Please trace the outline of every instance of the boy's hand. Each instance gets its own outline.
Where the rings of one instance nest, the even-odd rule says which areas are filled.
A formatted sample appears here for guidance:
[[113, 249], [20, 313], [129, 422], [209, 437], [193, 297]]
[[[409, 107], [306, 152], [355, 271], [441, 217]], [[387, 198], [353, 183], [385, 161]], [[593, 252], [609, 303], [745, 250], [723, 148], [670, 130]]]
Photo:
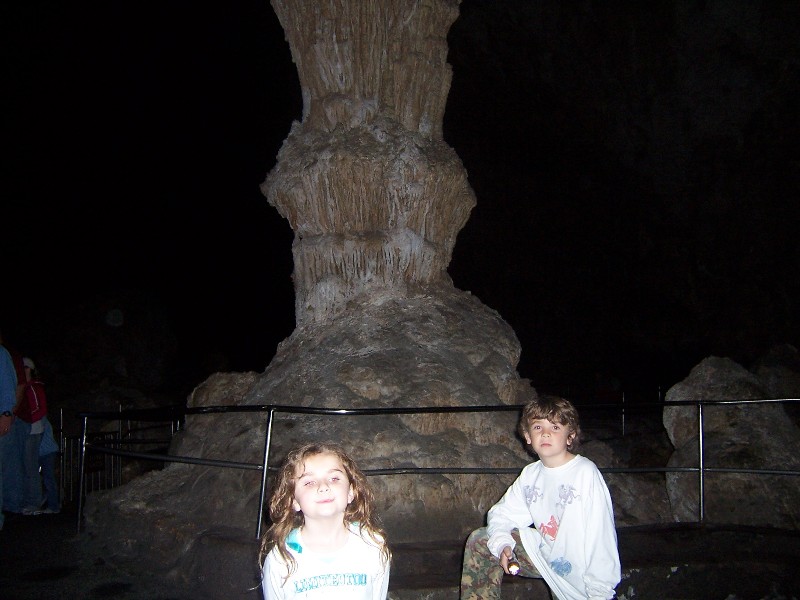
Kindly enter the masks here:
[[511, 574], [508, 569], [508, 565], [513, 556], [513, 550], [509, 545], [503, 548], [500, 554], [499, 561], [503, 569], [506, 574]]

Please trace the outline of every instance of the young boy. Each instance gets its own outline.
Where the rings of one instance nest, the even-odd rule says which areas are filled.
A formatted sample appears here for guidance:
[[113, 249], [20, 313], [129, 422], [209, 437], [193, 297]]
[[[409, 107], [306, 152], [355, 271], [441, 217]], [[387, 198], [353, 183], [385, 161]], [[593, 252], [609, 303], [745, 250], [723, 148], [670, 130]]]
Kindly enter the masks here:
[[[466, 543], [461, 582], [461, 600], [500, 600], [503, 573], [544, 578], [553, 594], [561, 600], [608, 600], [615, 597], [614, 589], [621, 579], [621, 573], [611, 497], [601, 474], [593, 462], [575, 453], [580, 434], [579, 416], [573, 405], [564, 398], [536, 398], [524, 407], [519, 426], [520, 433], [539, 460], [526, 466], [498, 503], [488, 511], [487, 526], [472, 532]], [[520, 565], [513, 564], [510, 572], [509, 565], [513, 558]]]

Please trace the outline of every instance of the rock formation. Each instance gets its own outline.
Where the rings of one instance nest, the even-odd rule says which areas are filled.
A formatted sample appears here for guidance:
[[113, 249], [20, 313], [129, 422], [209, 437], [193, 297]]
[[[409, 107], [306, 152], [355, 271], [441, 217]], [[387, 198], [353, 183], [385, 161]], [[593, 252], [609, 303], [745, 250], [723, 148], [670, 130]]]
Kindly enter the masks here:
[[[795, 405], [784, 403], [729, 404], [704, 406], [704, 461], [707, 468], [727, 469], [800, 470], [800, 463], [796, 451], [800, 436]], [[800, 490], [795, 477], [770, 474], [726, 473], [707, 473], [704, 484], [704, 511], [707, 522], [800, 529]], [[785, 348], [779, 353], [785, 357], [769, 355], [751, 372], [728, 358], [709, 357], [696, 366], [685, 380], [672, 387], [667, 394], [666, 401], [695, 401], [754, 400], [774, 398], [797, 398], [800, 394], [800, 372], [797, 351]], [[664, 426], [675, 449], [668, 463], [670, 467], [697, 467], [699, 463], [697, 410], [694, 406], [672, 405], [663, 409]], [[699, 519], [699, 490], [697, 473], [667, 473], [667, 489], [675, 521], [693, 522]]]
[[[516, 372], [521, 347], [513, 331], [500, 315], [469, 293], [455, 289], [447, 273], [453, 246], [476, 201], [460, 159], [442, 138], [442, 119], [450, 82], [446, 35], [459, 10], [453, 0], [273, 0], [299, 73], [304, 103], [302, 121], [294, 124], [262, 188], [268, 200], [292, 226], [297, 329], [281, 345], [265, 373], [216, 373], [193, 391], [188, 405], [279, 405], [353, 408], [502, 405], [521, 403], [536, 393]], [[259, 503], [260, 472], [172, 463], [115, 490], [91, 495], [86, 506], [86, 530], [103, 547], [107, 559], [132, 570], [166, 576], [179, 586], [215, 597], [242, 596], [247, 588], [257, 597], [254, 533]], [[497, 413], [344, 417], [280, 416], [272, 431], [272, 464], [277, 464], [289, 448], [303, 441], [325, 438], [340, 441], [365, 469], [393, 467], [520, 467], [530, 460], [515, 434], [516, 412]], [[514, 476], [434, 475], [375, 476], [371, 479], [391, 542], [462, 540], [469, 530], [483, 523], [486, 510], [499, 498]], [[265, 415], [254, 413], [189, 416], [170, 453], [207, 459], [259, 463], [263, 452]], [[650, 476], [641, 485], [628, 478], [609, 477], [620, 525], [648, 522], [669, 516], [663, 477]], [[584, 453], [603, 467], [625, 463], [604, 440], [590, 440]], [[666, 441], [648, 431], [641, 438], [665, 447]]]
[[[264, 374], [217, 375], [195, 390], [189, 404], [271, 404], [335, 407], [475, 406], [519, 403], [536, 392], [515, 372], [521, 350], [514, 332], [502, 318], [472, 295], [454, 288], [447, 271], [455, 240], [476, 201], [460, 159], [442, 138], [442, 121], [451, 75], [447, 61], [446, 31], [458, 15], [457, 3], [445, 0], [353, 1], [274, 0], [273, 6], [283, 26], [298, 70], [304, 98], [303, 121], [294, 125], [262, 190], [292, 227], [297, 330], [283, 342]], [[213, 576], [221, 590], [242, 591], [241, 571], [216, 560], [223, 542], [255, 531], [260, 477], [257, 472], [174, 464], [110, 493], [98, 495], [87, 504], [87, 529], [102, 533], [112, 560], [165, 572], [188, 587]], [[516, 412], [488, 414], [322, 418], [302, 415], [280, 419], [272, 432], [274, 464], [292, 445], [311, 439], [334, 439], [346, 446], [363, 468], [410, 466], [441, 467], [522, 467], [528, 458], [515, 434]], [[380, 510], [392, 542], [458, 540], [478, 525], [513, 476], [442, 475], [373, 477]], [[190, 416], [171, 453], [214, 459], [258, 463], [263, 450], [264, 416], [250, 413], [233, 416]], [[252, 545], [246, 545], [238, 555], [240, 565], [253, 561]]]
[[[247, 401], [305, 406], [372, 407], [461, 406], [517, 402], [524, 389], [515, 370], [521, 349], [513, 332], [500, 316], [467, 293], [455, 289], [446, 271], [457, 236], [476, 201], [460, 159], [442, 138], [442, 122], [451, 76], [447, 60], [446, 33], [459, 12], [453, 2], [277, 2], [272, 3], [285, 31], [299, 75], [304, 102], [302, 123], [295, 123], [262, 190], [292, 227], [297, 331], [281, 345], [275, 359], [254, 387]], [[496, 415], [466, 417], [437, 415], [380, 418], [380, 428], [364, 420], [292, 418], [292, 429], [273, 432], [279, 456], [292, 444], [322, 436], [336, 439], [353, 449], [363, 466], [493, 466], [507, 463], [513, 454], [513, 418], [506, 414], [498, 437]], [[498, 494], [494, 486], [469, 478], [442, 476], [411, 481], [388, 477], [374, 482], [385, 503], [383, 515], [395, 540], [458, 537], [466, 533], [468, 524], [455, 514], [478, 517]]]

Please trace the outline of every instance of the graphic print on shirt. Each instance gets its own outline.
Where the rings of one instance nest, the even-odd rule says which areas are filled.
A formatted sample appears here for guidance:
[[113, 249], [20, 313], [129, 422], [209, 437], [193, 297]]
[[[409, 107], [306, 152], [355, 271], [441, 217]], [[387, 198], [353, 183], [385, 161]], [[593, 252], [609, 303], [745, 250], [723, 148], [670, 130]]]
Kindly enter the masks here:
[[555, 540], [558, 532], [558, 523], [555, 516], [551, 515], [548, 524], [541, 523], [538, 528], [542, 536], [546, 538], [551, 542]]
[[351, 587], [363, 587], [367, 585], [367, 575], [364, 573], [332, 573], [300, 579], [294, 583], [295, 593], [302, 593], [323, 588], [335, 588], [344, 586]]
[[575, 493], [575, 488], [570, 485], [563, 485], [563, 484], [559, 486], [559, 503], [562, 507], [572, 503], [572, 501], [580, 497], [580, 496]]
[[559, 486], [559, 499], [556, 506], [556, 519], [559, 524], [563, 517], [566, 506], [573, 503], [572, 502], [580, 497], [576, 492], [575, 488], [570, 485], [563, 484]]
[[564, 577], [570, 574], [572, 570], [571, 563], [564, 557], [553, 560], [550, 565], [554, 572], [560, 576]]
[[555, 514], [550, 516], [548, 523], [541, 523], [538, 528], [543, 537], [546, 537], [551, 542], [555, 541], [558, 531], [560, 522], [565, 510], [566, 506], [570, 504], [579, 497], [574, 488], [570, 485], [563, 484], [559, 486], [558, 499], [555, 508]]
[[525, 485], [523, 488], [525, 499], [529, 505], [537, 502], [537, 500], [543, 497], [543, 493], [537, 487]]
[[[581, 497], [573, 486], [566, 484], [561, 484], [558, 490], [558, 500], [555, 507], [556, 515], [551, 515], [549, 522], [546, 524], [541, 524], [539, 529], [543, 537], [551, 543], [555, 541], [558, 533], [560, 522], [563, 517], [566, 507]], [[571, 573], [572, 569], [571, 562], [565, 557], [558, 557], [551, 561], [550, 565], [554, 572], [560, 576], [565, 577]]]

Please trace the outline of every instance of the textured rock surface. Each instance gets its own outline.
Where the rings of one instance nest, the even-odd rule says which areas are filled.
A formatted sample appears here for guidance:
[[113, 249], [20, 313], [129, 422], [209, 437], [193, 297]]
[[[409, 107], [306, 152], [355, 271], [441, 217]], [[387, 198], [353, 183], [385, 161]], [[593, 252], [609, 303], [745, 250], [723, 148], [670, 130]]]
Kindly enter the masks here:
[[447, 60], [447, 31], [458, 14], [458, 2], [321, 2], [276, 0], [273, 4], [289, 42], [303, 92], [303, 121], [294, 124], [262, 189], [270, 202], [288, 221], [295, 233], [293, 249], [297, 325], [324, 321], [347, 309], [348, 300], [365, 293], [404, 296], [407, 284], [449, 281], [446, 271], [457, 237], [476, 201], [459, 157], [442, 139], [442, 120], [452, 74]]
[[[498, 314], [467, 293], [455, 290], [446, 271], [457, 236], [476, 201], [456, 153], [442, 141], [442, 119], [451, 77], [447, 59], [447, 30], [458, 14], [457, 3], [442, 1], [325, 2], [274, 0], [273, 5], [284, 28], [300, 78], [304, 99], [303, 122], [295, 123], [262, 190], [292, 226], [297, 329], [282, 345], [264, 374], [213, 382], [193, 394], [192, 403], [287, 404], [297, 406], [371, 407], [462, 406], [517, 403], [534, 392], [515, 372], [521, 351], [515, 334]], [[225, 536], [224, 528], [247, 528], [257, 511], [259, 482], [253, 472], [175, 464], [97, 499], [87, 509], [87, 524], [95, 531], [105, 530], [108, 546], [124, 548], [115, 557], [127, 562], [150, 562], [189, 582], [210, 565], [202, 546]], [[309, 439], [334, 439], [345, 445], [364, 468], [384, 466], [522, 466], [527, 458], [514, 435], [516, 415], [511, 412], [488, 416], [437, 415], [363, 418], [300, 417], [279, 420], [273, 431], [276, 463], [290, 446]], [[477, 524], [510, 481], [510, 477], [433, 475], [422, 477], [381, 477], [374, 484], [387, 528], [394, 541], [460, 539]], [[188, 420], [175, 452], [206, 458], [260, 462], [265, 424], [250, 413], [228, 419], [209, 417]], [[149, 538], [158, 539], [159, 549], [143, 559]], [[140, 527], [142, 515], [157, 532], [149, 534]]]
[[[331, 323], [300, 328], [282, 344], [277, 357], [264, 374], [216, 374], [194, 391], [189, 405], [268, 404], [326, 407], [387, 407], [491, 405], [520, 403], [533, 392], [528, 383], [520, 380], [511, 366], [520, 349], [510, 328], [492, 311], [466, 293], [444, 287], [415, 297], [368, 304]], [[122, 488], [92, 497], [87, 507], [87, 527], [104, 535], [117, 558], [134, 562], [148, 543], [141, 528], [142, 519], [165, 535], [149, 559], [166, 566], [197, 544], [196, 537], [215, 535], [218, 527], [255, 531], [260, 479], [257, 472], [177, 464], [142, 477]], [[521, 467], [529, 459], [515, 433], [517, 411], [490, 414], [344, 417], [279, 416], [272, 433], [274, 463], [278, 462], [289, 447], [310, 439], [333, 439], [345, 444], [364, 469], [411, 466], [436, 467]], [[510, 476], [431, 475], [423, 476], [379, 476], [372, 478], [384, 521], [396, 542], [460, 538], [483, 519], [485, 512], [511, 481]], [[182, 456], [259, 463], [263, 450], [265, 416], [257, 412], [234, 415], [191, 415], [169, 452]], [[179, 532], [172, 519], [182, 522]]]
[[[519, 351], [514, 334], [499, 316], [466, 293], [443, 287], [413, 297], [376, 299], [350, 305], [348, 312], [332, 323], [299, 328], [280, 348], [278, 357], [252, 389], [248, 402], [327, 407], [387, 407], [496, 405], [518, 403], [531, 388], [517, 377], [512, 365]], [[337, 439], [350, 448], [364, 469], [411, 466], [430, 467], [494, 467], [525, 464], [522, 445], [514, 438], [516, 412], [485, 414], [446, 414], [387, 416], [281, 418], [272, 432], [277, 457], [292, 446], [310, 439]], [[382, 512], [385, 522], [398, 540], [458, 538], [494, 501], [507, 478], [443, 475], [418, 477], [376, 477], [373, 485], [384, 504]]]
[[[784, 405], [776, 403], [704, 406], [704, 459], [706, 467], [713, 468], [783, 470], [800, 470], [800, 463], [796, 451], [800, 438], [800, 429]], [[800, 490], [794, 477], [761, 474], [711, 473], [706, 475], [704, 486], [704, 517], [711, 522], [800, 529]], [[800, 389], [791, 387], [797, 376], [789, 363], [778, 369], [787, 375], [779, 385], [774, 378], [775, 366], [770, 372], [770, 376], [766, 381], [728, 358], [709, 357], [696, 366], [685, 380], [668, 390], [667, 401], [722, 400], [746, 400], [771, 398], [770, 389], [785, 392], [778, 397], [798, 398]], [[676, 449], [669, 461], [669, 467], [696, 467], [699, 463], [697, 408], [690, 406], [667, 406], [663, 410], [665, 427]], [[696, 521], [699, 517], [699, 490], [697, 474], [667, 473], [667, 486], [675, 521]]]
[[[264, 374], [215, 374], [193, 392], [189, 405], [281, 405], [349, 408], [499, 405], [521, 403], [535, 392], [516, 372], [521, 350], [516, 335], [500, 315], [469, 294], [455, 289], [446, 273], [456, 238], [475, 202], [461, 161], [441, 139], [441, 122], [450, 81], [445, 34], [458, 13], [456, 2], [273, 0], [298, 68], [304, 99], [303, 122], [295, 124], [262, 191], [293, 227], [297, 329], [280, 347]], [[113, 491], [93, 495], [86, 508], [87, 528], [105, 549], [110, 560], [146, 572], [166, 574], [186, 589], [205, 588], [211, 580], [220, 595], [240, 593], [243, 582], [255, 582], [254, 532], [260, 479], [256, 471], [174, 464]], [[435, 415], [386, 417], [280, 417], [272, 432], [274, 465], [292, 445], [311, 439], [334, 439], [346, 446], [363, 468], [414, 466], [522, 467], [529, 459], [514, 434], [517, 414], [506, 412], [489, 415]], [[394, 543], [460, 540], [479, 524], [514, 476], [430, 475], [373, 477], [381, 514]], [[259, 464], [263, 449], [264, 417], [252, 412], [235, 416], [191, 416], [172, 447], [174, 454]], [[619, 507], [620, 525], [663, 518], [667, 510], [662, 477], [613, 478], [609, 482]], [[587, 442], [585, 453], [602, 467], [623, 464], [623, 459], [600, 439]], [[663, 436], [653, 437], [663, 449]], [[633, 441], [623, 451], [633, 453]]]

